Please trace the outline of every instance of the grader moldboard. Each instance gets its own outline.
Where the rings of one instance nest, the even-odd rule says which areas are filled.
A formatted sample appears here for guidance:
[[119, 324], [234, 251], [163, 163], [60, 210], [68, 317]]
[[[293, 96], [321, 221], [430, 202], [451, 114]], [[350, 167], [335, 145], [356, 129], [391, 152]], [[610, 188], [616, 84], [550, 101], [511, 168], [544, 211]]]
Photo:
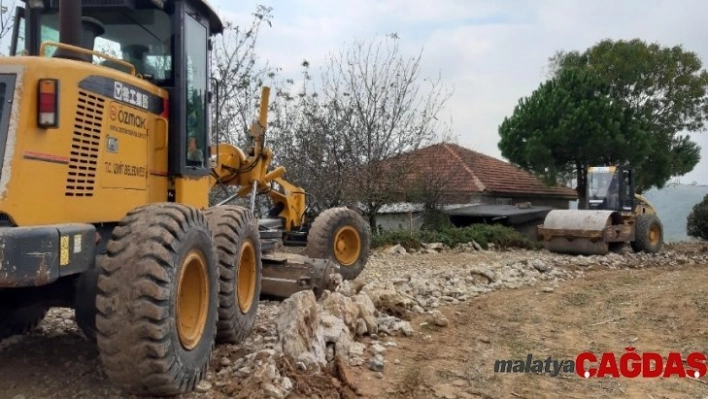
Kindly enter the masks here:
[[[259, 119], [251, 128], [253, 144], [246, 152], [225, 142], [210, 146], [208, 109], [211, 101], [209, 63], [210, 37], [223, 32], [223, 24], [210, 6], [201, 0], [27, 0], [17, 11], [10, 56], [0, 59], [0, 339], [27, 332], [42, 320], [50, 307], [73, 307], [79, 328], [97, 345], [106, 374], [119, 388], [137, 395], [171, 395], [192, 391], [205, 375], [214, 343], [240, 343], [253, 329], [260, 295], [285, 297], [302, 290], [314, 290], [317, 296], [327, 288], [334, 271], [351, 280], [361, 272], [369, 258], [370, 231], [360, 214], [345, 207], [326, 210], [311, 223], [304, 221], [306, 192], [283, 179], [285, 168], [270, 168], [274, 153], [264, 145], [269, 89], [264, 86]], [[209, 192], [218, 185], [240, 187], [235, 197], [251, 198], [251, 209], [227, 204], [210, 207]], [[267, 219], [257, 220], [252, 209], [257, 192], [268, 195], [273, 205]], [[282, 245], [305, 245], [306, 257], [277, 252]]]
[[547, 250], [558, 253], [576, 255], [603, 255], [613, 252], [620, 252], [628, 242], [635, 252], [657, 253], [663, 248], [663, 226], [653, 205], [644, 197], [635, 193], [633, 170], [630, 166], [609, 166], [605, 167], [589, 167], [587, 177], [587, 194], [589, 209], [567, 210], [553, 210], [548, 213], [542, 225], [538, 226], [538, 234], [542, 239]]

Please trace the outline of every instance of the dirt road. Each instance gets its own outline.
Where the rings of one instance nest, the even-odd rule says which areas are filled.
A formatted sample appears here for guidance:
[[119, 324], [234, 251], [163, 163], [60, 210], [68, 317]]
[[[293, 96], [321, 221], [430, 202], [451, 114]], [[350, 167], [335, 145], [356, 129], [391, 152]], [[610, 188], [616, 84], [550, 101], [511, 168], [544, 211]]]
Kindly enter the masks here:
[[[397, 341], [397, 347], [387, 348], [387, 359], [394, 359], [394, 364], [387, 365], [380, 380], [367, 371], [353, 371], [354, 379], [364, 395], [370, 397], [409, 398], [559, 398], [708, 398], [708, 379], [697, 380], [673, 378], [665, 379], [582, 379], [573, 373], [562, 373], [555, 377], [548, 375], [494, 373], [495, 360], [526, 359], [528, 353], [543, 361], [548, 357], [559, 360], [573, 359], [581, 352], [590, 351], [600, 355], [604, 352], [614, 352], [621, 355], [626, 347], [635, 347], [638, 352], [658, 352], [665, 356], [676, 351], [686, 354], [693, 351], [708, 353], [708, 302], [708, 275], [703, 266], [681, 267], [659, 266], [646, 270], [601, 271], [590, 273], [586, 278], [565, 283], [552, 292], [542, 292], [538, 287], [494, 292], [464, 304], [446, 307], [443, 311], [450, 321], [449, 327], [429, 327], [429, 336]], [[425, 322], [425, 317], [420, 317], [413, 323]]]
[[[447, 326], [436, 326], [427, 315], [416, 315], [410, 321], [416, 332], [413, 336], [379, 337], [379, 348], [385, 348], [385, 363], [382, 372], [377, 373], [365, 366], [343, 366], [337, 378], [298, 370], [290, 364], [279, 364], [280, 372], [295, 384], [290, 397], [352, 397], [352, 391], [369, 398], [542, 398], [546, 397], [589, 398], [639, 397], [644, 398], [708, 398], [708, 378], [699, 379], [582, 379], [573, 373], [561, 373], [557, 376], [528, 374], [494, 374], [494, 360], [526, 359], [527, 354], [544, 361], [549, 357], [558, 360], [573, 359], [583, 351], [624, 353], [625, 347], [632, 346], [639, 352], [655, 351], [665, 356], [670, 352], [708, 352], [708, 302], [708, 277], [703, 264], [676, 262], [672, 265], [654, 264], [638, 269], [610, 270], [605, 267], [584, 266], [584, 278], [563, 282], [553, 289], [546, 284], [490, 292], [464, 302], [438, 307], [447, 318]], [[103, 375], [96, 351], [74, 326], [71, 311], [60, 309], [52, 312], [37, 331], [23, 337], [15, 337], [0, 344], [0, 398], [17, 399], [52, 398], [122, 398]], [[203, 392], [191, 394], [187, 398], [267, 397], [259, 387], [230, 389], [228, 384], [237, 384], [237, 376], [217, 373]], [[243, 350], [235, 346], [218, 348], [213, 361], [214, 370], [243, 356]], [[468, 263], [474, 258], [451, 254], [444, 261]], [[437, 263], [437, 257], [422, 257], [418, 264]], [[396, 261], [384, 257], [377, 261], [389, 264]], [[360, 340], [367, 344], [373, 339], [366, 337]]]

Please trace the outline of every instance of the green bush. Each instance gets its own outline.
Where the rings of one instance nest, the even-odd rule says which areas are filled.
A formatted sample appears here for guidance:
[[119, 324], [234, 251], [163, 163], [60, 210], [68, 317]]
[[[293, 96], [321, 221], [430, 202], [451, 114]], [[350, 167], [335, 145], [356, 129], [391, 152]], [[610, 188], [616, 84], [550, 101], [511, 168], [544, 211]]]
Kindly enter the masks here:
[[411, 234], [403, 230], [398, 231], [387, 231], [377, 234], [372, 237], [371, 246], [372, 248], [376, 248], [388, 245], [400, 244], [407, 249], [418, 249], [422, 247], [418, 234]]
[[405, 231], [388, 231], [375, 235], [372, 239], [372, 247], [377, 248], [382, 246], [399, 244], [408, 250], [421, 248], [423, 243], [442, 243], [451, 248], [474, 241], [481, 245], [484, 249], [488, 249], [490, 244], [494, 244], [497, 248], [504, 249], [514, 248], [531, 249], [539, 249], [542, 244], [530, 240], [511, 227], [496, 225], [475, 224], [464, 228], [451, 227], [436, 231], [424, 230], [411, 232]]
[[687, 234], [692, 237], [708, 240], [708, 195], [706, 195], [701, 202], [694, 205], [687, 218]]

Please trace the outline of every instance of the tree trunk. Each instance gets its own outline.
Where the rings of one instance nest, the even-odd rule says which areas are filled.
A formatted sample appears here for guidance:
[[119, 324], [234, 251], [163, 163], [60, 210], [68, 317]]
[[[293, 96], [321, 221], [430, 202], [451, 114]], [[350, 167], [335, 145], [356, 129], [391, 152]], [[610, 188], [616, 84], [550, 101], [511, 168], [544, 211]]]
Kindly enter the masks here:
[[587, 172], [585, 166], [579, 162], [576, 162], [576, 170], [577, 186], [576, 190], [578, 195], [578, 209], [588, 209], [586, 192], [587, 194]]
[[370, 210], [369, 214], [368, 215], [369, 222], [372, 234], [378, 234], [378, 232], [376, 216], [378, 209], [374, 210]]

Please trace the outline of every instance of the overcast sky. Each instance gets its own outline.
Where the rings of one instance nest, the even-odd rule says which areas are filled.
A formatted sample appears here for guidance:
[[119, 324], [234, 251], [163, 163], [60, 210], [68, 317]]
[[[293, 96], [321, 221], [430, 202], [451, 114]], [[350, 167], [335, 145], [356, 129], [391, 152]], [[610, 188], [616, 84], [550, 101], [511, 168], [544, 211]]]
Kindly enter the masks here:
[[[445, 117], [451, 117], [457, 141], [463, 146], [500, 158], [498, 128], [504, 117], [511, 114], [520, 97], [529, 95], [546, 77], [547, 59], [558, 50], [583, 50], [604, 38], [621, 39], [639, 38], [667, 46], [681, 44], [685, 49], [697, 52], [704, 62], [708, 62], [708, 25], [704, 22], [708, 11], [708, 2], [699, 0], [666, 1], [656, 0], [592, 1], [532, 0], [427, 0], [360, 0], [343, 2], [331, 0], [276, 0], [260, 2], [255, 1], [211, 0], [212, 4], [224, 18], [240, 23], [250, 23], [250, 14], [259, 3], [273, 6], [273, 27], [263, 29], [258, 46], [259, 56], [273, 65], [282, 67], [286, 72], [297, 73], [301, 61], [307, 58], [315, 68], [320, 65], [327, 54], [355, 40], [396, 32], [411, 55], [423, 48], [423, 75], [433, 76], [441, 73], [445, 84], [456, 90], [447, 104]], [[697, 133], [692, 136], [701, 146], [703, 160], [692, 173], [683, 177], [682, 182], [708, 184], [708, 133]]]

